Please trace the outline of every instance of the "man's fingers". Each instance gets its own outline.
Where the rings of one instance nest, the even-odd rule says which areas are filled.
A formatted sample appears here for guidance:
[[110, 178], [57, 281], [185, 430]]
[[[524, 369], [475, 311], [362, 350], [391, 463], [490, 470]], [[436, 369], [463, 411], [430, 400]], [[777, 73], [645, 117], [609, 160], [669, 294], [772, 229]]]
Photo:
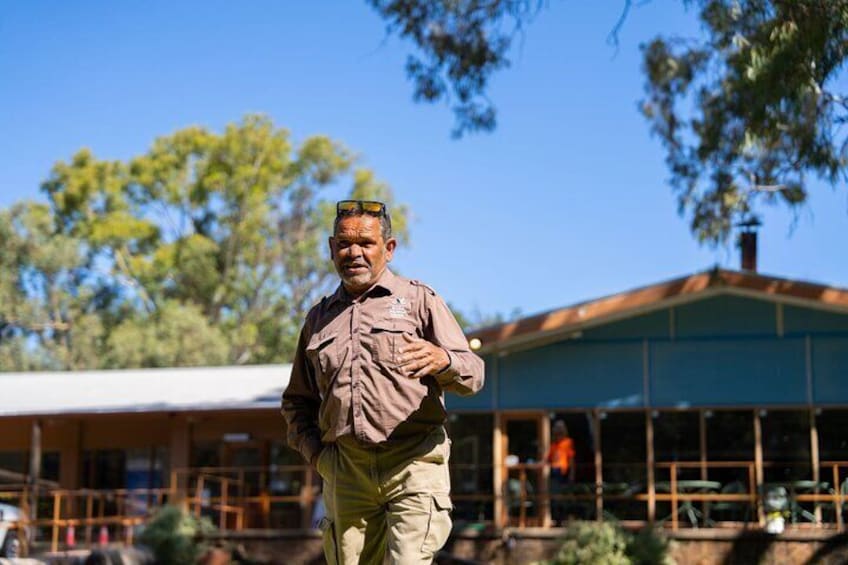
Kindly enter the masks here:
[[411, 361], [425, 358], [429, 356], [430, 352], [426, 348], [407, 350], [403, 352], [401, 360], [401, 364], [404, 365]]
[[422, 352], [427, 352], [428, 350], [427, 346], [423, 343], [415, 343], [404, 346], [400, 348], [400, 352], [404, 354], [416, 354]]
[[433, 365], [431, 362], [427, 362], [424, 366], [414, 372], [410, 376], [410, 378], [417, 378], [419, 379], [432, 373], [432, 369]]
[[415, 372], [426, 366], [430, 365], [433, 361], [427, 356], [423, 356], [408, 360], [402, 364], [403, 368], [411, 372]]
[[409, 371], [409, 378], [420, 378], [434, 373], [438, 370], [440, 361], [436, 353], [437, 347], [427, 341], [405, 333], [402, 335], [406, 343], [400, 349], [402, 356], [400, 362], [400, 366]]
[[407, 360], [401, 366], [407, 371], [410, 378], [420, 378], [431, 373], [434, 366], [435, 365], [434, 360], [430, 352], [425, 352], [424, 354]]

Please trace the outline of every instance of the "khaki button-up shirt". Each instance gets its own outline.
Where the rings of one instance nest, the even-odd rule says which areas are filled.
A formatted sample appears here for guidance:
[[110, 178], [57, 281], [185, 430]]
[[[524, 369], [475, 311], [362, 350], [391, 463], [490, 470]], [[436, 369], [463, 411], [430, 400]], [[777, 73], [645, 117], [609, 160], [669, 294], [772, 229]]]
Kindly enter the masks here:
[[[288, 443], [310, 461], [322, 448], [322, 444], [351, 433], [361, 442], [374, 444], [427, 432], [445, 421], [443, 389], [467, 396], [482, 388], [484, 380], [484, 362], [469, 349], [466, 338], [446, 304], [433, 290], [419, 282], [403, 278], [386, 269], [373, 287], [353, 300], [342, 286], [311, 309], [301, 332], [288, 386], [282, 396], [282, 412], [288, 424]], [[427, 340], [445, 349], [450, 359], [449, 367], [437, 375], [419, 379], [408, 377], [409, 371], [399, 368], [400, 348], [407, 343], [404, 334]]]

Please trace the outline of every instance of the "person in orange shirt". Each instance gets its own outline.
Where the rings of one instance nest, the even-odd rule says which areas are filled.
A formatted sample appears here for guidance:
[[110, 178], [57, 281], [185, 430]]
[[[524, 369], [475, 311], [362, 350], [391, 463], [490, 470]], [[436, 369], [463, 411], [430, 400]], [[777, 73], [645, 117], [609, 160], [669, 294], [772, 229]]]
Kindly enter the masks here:
[[[569, 436], [567, 426], [563, 420], [556, 420], [552, 428], [552, 441], [545, 461], [550, 465], [550, 490], [552, 494], [557, 495], [562, 494], [566, 489], [566, 484], [575, 482], [575, 466], [574, 462], [575, 456], [574, 442]], [[562, 523], [565, 517], [565, 505], [562, 499], [552, 501], [551, 508], [551, 515], [554, 522], [558, 525]]]

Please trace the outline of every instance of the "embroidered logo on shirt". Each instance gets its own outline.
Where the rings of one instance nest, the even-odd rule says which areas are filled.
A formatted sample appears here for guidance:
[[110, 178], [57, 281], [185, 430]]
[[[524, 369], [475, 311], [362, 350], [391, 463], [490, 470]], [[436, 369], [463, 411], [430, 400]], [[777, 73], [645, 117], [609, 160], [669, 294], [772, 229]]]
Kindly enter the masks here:
[[390, 304], [389, 309], [389, 318], [404, 318], [409, 314], [408, 302], [405, 297], [396, 297], [394, 302]]

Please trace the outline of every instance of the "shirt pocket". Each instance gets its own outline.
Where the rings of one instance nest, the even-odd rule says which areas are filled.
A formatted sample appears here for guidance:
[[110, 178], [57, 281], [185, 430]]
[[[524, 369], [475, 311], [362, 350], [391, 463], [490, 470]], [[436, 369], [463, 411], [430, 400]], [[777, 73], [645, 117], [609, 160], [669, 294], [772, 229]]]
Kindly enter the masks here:
[[308, 343], [306, 349], [306, 354], [317, 374], [319, 385], [322, 391], [330, 381], [338, 368], [338, 361], [339, 355], [338, 346], [336, 342], [337, 332], [330, 332], [326, 333], [320, 333], [313, 336]]
[[404, 338], [404, 334], [417, 339], [417, 327], [412, 321], [404, 319], [396, 319], [375, 322], [371, 328], [372, 346], [372, 353], [374, 360], [384, 365], [397, 366], [401, 359], [401, 348], [409, 341]]

